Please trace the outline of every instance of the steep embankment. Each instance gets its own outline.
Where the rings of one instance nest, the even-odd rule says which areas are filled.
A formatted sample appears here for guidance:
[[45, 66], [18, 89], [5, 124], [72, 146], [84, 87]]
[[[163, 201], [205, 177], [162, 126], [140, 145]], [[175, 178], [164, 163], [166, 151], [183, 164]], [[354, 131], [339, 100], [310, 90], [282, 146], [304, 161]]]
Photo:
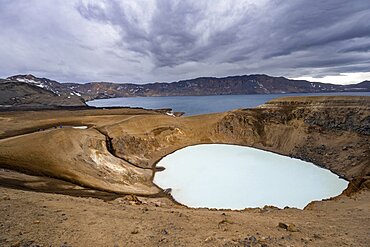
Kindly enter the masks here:
[[54, 129], [0, 140], [0, 166], [21, 171], [32, 174], [49, 176], [72, 182], [86, 187], [115, 192], [141, 194], [152, 194], [160, 191], [151, 184], [152, 171], [149, 169], [143, 169], [132, 166], [123, 160], [115, 157], [107, 150], [106, 141], [106, 137], [94, 129], [81, 130], [70, 128]]
[[[5, 126], [11, 121], [17, 123], [10, 127], [13, 134], [22, 131], [17, 128], [28, 128], [35, 123], [44, 123], [53, 120], [53, 124], [68, 121], [91, 126], [89, 130], [63, 129], [56, 129], [0, 140], [0, 166], [13, 169], [51, 176], [89, 187], [123, 193], [154, 194], [159, 191], [151, 182], [155, 164], [162, 157], [182, 147], [202, 143], [224, 143], [246, 145], [306, 160], [327, 168], [349, 180], [356, 178], [366, 186], [366, 178], [370, 173], [370, 131], [370, 97], [293, 97], [274, 100], [256, 109], [242, 109], [224, 113], [203, 115], [190, 117], [174, 117], [148, 111], [141, 111], [136, 115], [132, 115], [132, 111], [96, 110], [88, 114], [70, 116], [70, 112], [66, 111], [62, 113], [58, 111], [30, 116], [32, 120], [25, 121], [22, 113], [13, 115], [4, 113], [0, 119], [5, 124], [0, 125]], [[5, 129], [4, 134], [9, 133]]]

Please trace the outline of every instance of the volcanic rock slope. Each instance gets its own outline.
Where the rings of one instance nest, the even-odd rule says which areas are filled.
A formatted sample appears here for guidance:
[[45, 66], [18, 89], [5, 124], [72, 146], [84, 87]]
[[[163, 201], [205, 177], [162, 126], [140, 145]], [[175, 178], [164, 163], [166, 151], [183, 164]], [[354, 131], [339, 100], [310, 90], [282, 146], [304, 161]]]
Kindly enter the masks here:
[[[360, 177], [364, 177], [370, 174], [369, 156], [370, 130], [370, 97], [292, 97], [272, 101], [256, 109], [242, 109], [229, 112], [188, 117], [173, 117], [157, 112], [137, 109], [103, 110], [90, 110], [71, 112], [28, 113], [4, 113], [0, 126], [5, 130], [1, 135], [6, 138], [0, 140], [0, 166], [37, 174], [44, 174], [93, 188], [123, 193], [154, 194], [158, 192], [151, 182], [155, 164], [162, 157], [182, 147], [203, 143], [226, 143], [250, 146], [313, 162], [331, 170], [349, 180]], [[69, 128], [57, 129], [52, 128], [61, 125], [65, 126], [84, 125], [91, 127], [85, 130]], [[47, 130], [28, 133], [41, 128]], [[9, 137], [17, 133], [22, 135]]]
[[31, 75], [27, 75], [23, 76], [16, 76], [5, 79], [0, 79], [0, 104], [2, 108], [6, 107], [29, 108], [53, 108], [67, 106], [86, 106], [85, 102], [78, 93], [76, 93], [57, 82], [42, 78], [37, 78]]
[[[0, 181], [0, 208], [3, 213], [0, 224], [0, 244], [4, 246], [27, 244], [87, 246], [139, 246], [354, 246], [368, 246], [370, 223], [369, 161], [370, 157], [370, 97], [290, 97], [271, 101], [256, 109], [241, 109], [229, 112], [188, 117], [172, 117], [159, 112], [136, 109], [83, 110], [75, 111], [0, 112]], [[156, 162], [162, 157], [180, 148], [199, 143], [227, 143], [251, 146], [311, 161], [331, 170], [351, 181], [350, 185], [343, 195], [332, 200], [312, 203], [304, 210], [290, 209], [278, 210], [272, 207], [234, 212], [202, 209], [188, 209], [174, 203], [151, 182]], [[88, 129], [75, 129], [71, 126], [88, 126]], [[288, 225], [286, 230], [277, 225]], [[134, 195], [148, 195], [140, 198]], [[64, 128], [54, 128], [62, 124]]]
[[[14, 136], [0, 140], [1, 167], [18, 170], [26, 173], [53, 177], [87, 187], [107, 191], [121, 193], [148, 194], [155, 194], [160, 191], [152, 184], [151, 179], [153, 173], [152, 169], [144, 169], [135, 166], [111, 154], [107, 143], [109, 139], [96, 128], [80, 129], [78, 126], [91, 125], [90, 121], [89, 110], [67, 112], [61, 113], [57, 111], [23, 112], [15, 113], [19, 118], [14, 119], [12, 114], [4, 113], [7, 117], [2, 119], [4, 124], [1, 128], [6, 130], [1, 134], [6, 135], [14, 133], [19, 134]], [[122, 111], [128, 115], [118, 116], [121, 121], [130, 117], [130, 113], [137, 114], [156, 114], [150, 111], [126, 109]], [[111, 118], [116, 121], [118, 117], [99, 113], [94, 117], [99, 120], [101, 114], [105, 123], [110, 123], [103, 118]], [[24, 126], [22, 130], [12, 129], [18, 123]], [[13, 127], [4, 127], [9, 125], [9, 121], [14, 123]], [[41, 117], [35, 121], [29, 119]], [[31, 122], [29, 127], [27, 121]], [[118, 114], [113, 109], [113, 113]]]
[[163, 156], [185, 146], [203, 143], [224, 143], [245, 145], [267, 150], [313, 162], [327, 168], [348, 179], [369, 174], [370, 170], [369, 148], [370, 138], [370, 97], [321, 97], [293, 97], [274, 100], [256, 109], [242, 109], [220, 114], [213, 114], [172, 119], [158, 116], [159, 120], [150, 120], [145, 117], [131, 119], [122, 124], [107, 126], [102, 129], [112, 138], [113, 146], [118, 156], [124, 158], [141, 167], [151, 167]]

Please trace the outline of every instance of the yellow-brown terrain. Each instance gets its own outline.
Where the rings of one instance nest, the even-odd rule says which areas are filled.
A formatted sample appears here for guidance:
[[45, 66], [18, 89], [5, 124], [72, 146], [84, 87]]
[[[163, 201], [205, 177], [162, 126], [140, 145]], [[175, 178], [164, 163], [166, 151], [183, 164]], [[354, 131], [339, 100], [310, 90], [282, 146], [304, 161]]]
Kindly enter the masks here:
[[[241, 109], [228, 112], [187, 117], [177, 117], [169, 116], [160, 111], [124, 108], [118, 109], [105, 109], [30, 111], [16, 111], [0, 112], [0, 178], [0, 208], [2, 217], [0, 224], [0, 245], [7, 246], [178, 246], [368, 246], [370, 242], [370, 137], [370, 97], [296, 97], [276, 99], [254, 109]], [[328, 169], [350, 181], [348, 189], [336, 199], [310, 203], [304, 210], [267, 207], [260, 209], [247, 209], [243, 211], [192, 209], [179, 205], [152, 182], [156, 162], [166, 155], [183, 147], [202, 143], [229, 143], [255, 147], [312, 162]], [[72, 126], [88, 126], [88, 129], [76, 129]]]

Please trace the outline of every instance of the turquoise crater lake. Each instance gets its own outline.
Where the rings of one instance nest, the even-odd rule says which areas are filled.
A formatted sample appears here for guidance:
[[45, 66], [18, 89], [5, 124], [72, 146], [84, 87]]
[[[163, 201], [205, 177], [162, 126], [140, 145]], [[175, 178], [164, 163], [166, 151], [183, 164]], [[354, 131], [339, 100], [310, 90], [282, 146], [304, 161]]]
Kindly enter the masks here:
[[242, 209], [250, 207], [262, 207], [266, 205], [271, 205], [281, 208], [286, 206], [299, 208], [303, 208], [311, 201], [324, 199], [339, 195], [347, 186], [348, 182], [330, 171], [319, 167], [311, 163], [300, 160], [253, 148], [234, 145], [216, 144], [201, 144], [181, 149], [163, 158], [156, 166], [166, 167], [164, 171], [156, 172], [153, 182], [164, 189], [171, 188], [171, 194], [175, 200], [190, 207], [199, 207], [231, 209]]

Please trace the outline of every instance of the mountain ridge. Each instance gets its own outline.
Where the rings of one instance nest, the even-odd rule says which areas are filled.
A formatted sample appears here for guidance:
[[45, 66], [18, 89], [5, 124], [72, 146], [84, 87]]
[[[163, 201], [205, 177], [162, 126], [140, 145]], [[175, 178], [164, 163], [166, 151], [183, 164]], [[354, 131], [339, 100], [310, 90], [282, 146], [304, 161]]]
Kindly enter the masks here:
[[73, 83], [62, 83], [46, 78], [40, 78], [30, 74], [26, 75], [13, 75], [6, 79], [35, 85], [59, 95], [78, 97], [88, 100], [121, 97], [171, 96], [194, 96], [217, 95], [249, 94], [296, 93], [310, 93], [345, 92], [353, 91], [358, 92], [365, 92], [370, 91], [370, 81], [365, 81], [355, 84], [345, 85], [341, 85], [290, 79], [283, 77], [275, 77], [263, 74], [239, 75], [223, 77], [200, 77], [192, 79], [181, 80], [173, 82], [158, 82], [142, 84], [128, 83], [103, 82]]
[[127, 83], [95, 82], [83, 84], [66, 83], [78, 92], [93, 99], [121, 97], [154, 96], [190, 96], [213, 95], [250, 94], [290, 93], [309, 93], [332, 92], [361, 91], [370, 91], [370, 84], [361, 85], [357, 84], [345, 85], [340, 85], [315, 82], [311, 82], [303, 80], [294, 80], [283, 77], [274, 77], [262, 74], [254, 74], [250, 75], [245, 75], [221, 77], [200, 77], [193, 79], [182, 80], [174, 82], [160, 82], [141, 84]]
[[55, 81], [44, 78], [40, 80], [36, 77], [27, 74], [26, 77], [17, 79], [13, 77], [8, 77], [8, 79], [0, 79], [0, 107], [3, 109], [16, 108], [49, 109], [61, 107], [85, 107], [86, 105], [85, 100], [79, 95], [72, 93], [66, 87]]

